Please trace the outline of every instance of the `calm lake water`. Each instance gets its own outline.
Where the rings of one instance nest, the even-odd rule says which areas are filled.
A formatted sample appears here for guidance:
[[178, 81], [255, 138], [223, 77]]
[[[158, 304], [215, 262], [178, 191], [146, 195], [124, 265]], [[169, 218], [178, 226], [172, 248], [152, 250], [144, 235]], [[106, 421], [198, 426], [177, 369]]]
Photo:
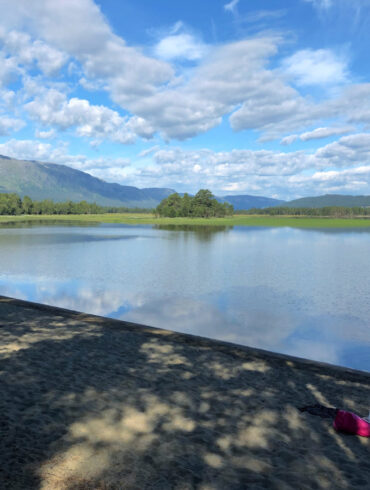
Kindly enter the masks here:
[[168, 229], [145, 226], [111, 225], [81, 226], [36, 226], [0, 228], [0, 294], [218, 339], [370, 371], [370, 230], [339, 230], [327, 229], [305, 230], [286, 228], [250, 228], [244, 227], [224, 228]]

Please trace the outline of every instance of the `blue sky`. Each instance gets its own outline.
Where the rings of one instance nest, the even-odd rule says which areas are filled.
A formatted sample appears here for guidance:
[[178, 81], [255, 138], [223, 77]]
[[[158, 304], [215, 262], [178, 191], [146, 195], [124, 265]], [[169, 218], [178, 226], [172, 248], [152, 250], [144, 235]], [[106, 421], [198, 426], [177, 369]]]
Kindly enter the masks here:
[[177, 2], [170, 0], [103, 0], [99, 4], [91, 0], [0, 0], [0, 154], [68, 165], [108, 181], [141, 187], [170, 187], [180, 191], [194, 192], [207, 187], [217, 195], [252, 194], [286, 199], [327, 193], [370, 194], [370, 74], [369, 42], [370, 0], [234, 0], [226, 1], [212, 0]]

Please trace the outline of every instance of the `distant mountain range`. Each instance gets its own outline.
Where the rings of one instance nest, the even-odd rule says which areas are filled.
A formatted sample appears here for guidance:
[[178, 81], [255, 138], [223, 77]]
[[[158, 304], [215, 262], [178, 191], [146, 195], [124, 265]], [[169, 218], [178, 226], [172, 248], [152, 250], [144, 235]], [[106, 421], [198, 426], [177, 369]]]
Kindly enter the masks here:
[[243, 195], [234, 195], [232, 196], [224, 196], [219, 200], [225, 201], [233, 205], [235, 210], [245, 210], [253, 208], [259, 208], [272, 207], [280, 205], [285, 205], [285, 201], [261, 196]]
[[288, 207], [296, 208], [300, 207], [311, 208], [319, 208], [327, 206], [359, 207], [365, 207], [370, 206], [370, 196], [356, 196], [333, 194], [322, 195], [324, 196], [311, 197], [307, 197], [294, 200], [284, 203], [283, 206]]
[[[83, 172], [64, 165], [19, 160], [0, 155], [0, 193], [15, 192], [22, 197], [27, 195], [34, 200], [52, 199], [55, 203], [70, 200], [76, 202], [84, 200], [88, 202], [95, 202], [100, 205], [151, 208], [156, 207], [160, 201], [176, 191], [169, 188], [139, 188], [106, 182]], [[261, 196], [242, 195], [217, 197], [222, 202], [226, 201], [233, 205], [235, 210], [281, 206], [298, 207], [347, 206], [370, 206], [370, 196], [360, 196], [328, 195], [304, 198], [291, 201], [284, 201]]]

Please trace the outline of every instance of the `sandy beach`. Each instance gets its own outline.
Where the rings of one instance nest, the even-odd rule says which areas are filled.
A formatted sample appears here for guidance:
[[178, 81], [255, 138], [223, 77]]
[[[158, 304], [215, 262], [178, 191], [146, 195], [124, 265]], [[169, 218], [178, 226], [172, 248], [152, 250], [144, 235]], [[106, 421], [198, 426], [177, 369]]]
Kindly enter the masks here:
[[318, 403], [350, 410], [366, 416], [370, 407], [370, 374], [270, 353], [258, 350], [36, 304], [0, 297], [0, 361], [1, 383], [0, 412], [0, 489], [138, 489], [178, 490], [193, 489], [209, 490], [240, 489], [368, 489], [370, 480], [369, 439], [338, 433], [332, 427], [331, 421], [298, 411], [298, 407]]

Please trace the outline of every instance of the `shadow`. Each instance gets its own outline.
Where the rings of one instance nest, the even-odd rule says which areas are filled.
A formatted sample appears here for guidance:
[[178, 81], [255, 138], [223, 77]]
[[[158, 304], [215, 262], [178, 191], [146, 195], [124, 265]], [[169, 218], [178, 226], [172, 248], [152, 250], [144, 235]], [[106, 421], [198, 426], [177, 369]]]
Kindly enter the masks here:
[[239, 346], [31, 303], [0, 297], [1, 373], [0, 425], [0, 489], [241, 489], [250, 488], [297, 489], [332, 488], [369, 488], [368, 439], [336, 433], [329, 422], [298, 411], [297, 407], [317, 403], [367, 414], [370, 389], [370, 375]]

